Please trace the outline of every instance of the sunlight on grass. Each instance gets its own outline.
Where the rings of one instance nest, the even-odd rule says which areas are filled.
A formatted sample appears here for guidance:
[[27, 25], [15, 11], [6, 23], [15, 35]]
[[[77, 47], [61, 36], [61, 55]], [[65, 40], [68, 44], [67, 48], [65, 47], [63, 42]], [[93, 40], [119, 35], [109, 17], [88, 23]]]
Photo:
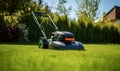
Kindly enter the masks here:
[[103, 45], [95, 44], [86, 44], [85, 47], [86, 50], [85, 51], [69, 50], [60, 50], [42, 49], [38, 49], [37, 45], [20, 45], [4, 44], [0, 44], [0, 71], [119, 71], [120, 63], [120, 45], [109, 45], [101, 44]]

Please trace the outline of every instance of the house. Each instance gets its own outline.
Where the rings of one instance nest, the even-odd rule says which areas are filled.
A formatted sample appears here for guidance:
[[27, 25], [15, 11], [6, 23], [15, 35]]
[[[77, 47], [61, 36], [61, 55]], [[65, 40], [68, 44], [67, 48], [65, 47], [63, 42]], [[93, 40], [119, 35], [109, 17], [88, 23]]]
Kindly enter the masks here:
[[104, 19], [108, 21], [117, 22], [115, 21], [120, 21], [120, 7], [118, 6], [114, 6], [108, 13], [104, 15]]

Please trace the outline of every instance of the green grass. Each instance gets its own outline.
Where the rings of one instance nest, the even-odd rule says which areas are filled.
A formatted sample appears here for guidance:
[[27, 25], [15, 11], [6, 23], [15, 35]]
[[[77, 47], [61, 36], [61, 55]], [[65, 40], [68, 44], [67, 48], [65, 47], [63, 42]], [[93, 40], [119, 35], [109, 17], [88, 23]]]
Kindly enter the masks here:
[[119, 43], [118, 45], [106, 44], [108, 45], [102, 44], [86, 44], [85, 47], [86, 50], [85, 51], [69, 50], [56, 50], [44, 49], [40, 49], [36, 46], [38, 45], [28, 45], [10, 44], [0, 44], [0, 71], [120, 71], [120, 47]]

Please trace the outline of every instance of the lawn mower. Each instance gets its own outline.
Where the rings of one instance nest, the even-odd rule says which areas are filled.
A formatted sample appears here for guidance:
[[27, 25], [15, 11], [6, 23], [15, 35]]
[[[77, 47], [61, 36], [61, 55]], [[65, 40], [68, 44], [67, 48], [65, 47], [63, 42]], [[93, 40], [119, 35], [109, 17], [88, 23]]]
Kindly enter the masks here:
[[[46, 49], [50, 48], [53, 49], [68, 50], [84, 50], [84, 47], [82, 43], [78, 41], [75, 41], [75, 37], [74, 36], [71, 32], [63, 31], [59, 31], [58, 27], [56, 25], [53, 20], [48, 13], [36, 12], [32, 12], [33, 18], [36, 23], [41, 31], [43, 35], [43, 37], [40, 37], [38, 47], [41, 48]], [[43, 28], [42, 23], [44, 22], [39, 23], [38, 18], [39, 17], [47, 17], [51, 22], [53, 26], [51, 27], [54, 27], [55, 31], [53, 33], [52, 31], [51, 37], [52, 38], [48, 39]]]

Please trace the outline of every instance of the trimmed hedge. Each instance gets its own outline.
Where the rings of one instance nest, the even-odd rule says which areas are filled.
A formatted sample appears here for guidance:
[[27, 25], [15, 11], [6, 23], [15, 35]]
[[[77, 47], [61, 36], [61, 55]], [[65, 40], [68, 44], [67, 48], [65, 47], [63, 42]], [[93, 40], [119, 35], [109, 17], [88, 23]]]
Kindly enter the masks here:
[[[100, 22], [96, 23], [90, 22], [87, 23], [83, 21], [77, 21], [68, 19], [68, 18], [65, 14], [64, 16], [54, 15], [53, 19], [61, 31], [68, 31], [72, 32], [75, 36], [77, 41], [80, 41], [84, 43], [120, 43], [120, 35], [119, 28], [117, 28], [114, 24], [114, 23], [105, 22], [103, 23], [98, 23]], [[28, 36], [30, 41], [35, 41], [37, 42], [40, 36], [41, 38], [42, 36], [42, 34], [36, 23], [35, 23], [31, 14], [27, 14], [29, 15], [24, 16], [23, 21], [23, 23], [25, 23], [29, 29], [29, 36]], [[45, 32], [48, 37], [49, 39], [50, 37], [52, 32], [55, 31], [53, 28], [49, 27], [50, 21], [49, 21], [46, 19], [44, 19], [45, 21], [43, 24], [45, 31]], [[41, 18], [38, 20], [41, 21]]]

